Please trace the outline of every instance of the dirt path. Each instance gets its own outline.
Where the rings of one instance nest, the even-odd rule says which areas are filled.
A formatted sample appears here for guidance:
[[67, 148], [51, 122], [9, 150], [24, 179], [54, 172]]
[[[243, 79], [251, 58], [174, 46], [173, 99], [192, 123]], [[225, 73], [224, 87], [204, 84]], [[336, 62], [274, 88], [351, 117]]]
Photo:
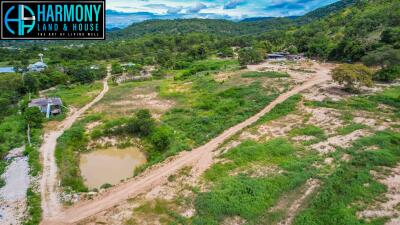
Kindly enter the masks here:
[[111, 68], [110, 66], [106, 69], [108, 70], [107, 75], [103, 82], [103, 89], [101, 93], [93, 100], [82, 108], [74, 112], [63, 121], [60, 125], [55, 131], [51, 131], [45, 134], [42, 146], [41, 145], [40, 151], [42, 155], [43, 163], [43, 172], [41, 180], [41, 193], [43, 216], [45, 218], [51, 217], [60, 213], [62, 209], [62, 207], [59, 201], [57, 188], [58, 186], [57, 172], [57, 168], [55, 160], [55, 151], [57, 140], [63, 133], [66, 130], [71, 127], [74, 122], [88, 109], [100, 100], [101, 100], [109, 88], [107, 81], [110, 76]]
[[316, 65], [317, 72], [314, 77], [300, 85], [296, 86], [288, 92], [282, 94], [276, 99], [258, 113], [246, 120], [226, 130], [221, 134], [204, 145], [197, 148], [189, 152], [182, 152], [171, 160], [150, 169], [140, 176], [112, 188], [107, 192], [90, 201], [82, 202], [70, 208], [63, 212], [51, 217], [45, 217], [41, 224], [73, 224], [112, 207], [125, 200], [146, 192], [166, 182], [168, 177], [176, 172], [185, 166], [194, 164], [199, 168], [207, 168], [212, 161], [208, 156], [212, 155], [214, 150], [216, 150], [220, 144], [244, 128], [254, 123], [277, 105], [292, 96], [313, 86], [330, 80], [329, 73], [332, 67], [331, 65], [323, 65], [325, 66]]

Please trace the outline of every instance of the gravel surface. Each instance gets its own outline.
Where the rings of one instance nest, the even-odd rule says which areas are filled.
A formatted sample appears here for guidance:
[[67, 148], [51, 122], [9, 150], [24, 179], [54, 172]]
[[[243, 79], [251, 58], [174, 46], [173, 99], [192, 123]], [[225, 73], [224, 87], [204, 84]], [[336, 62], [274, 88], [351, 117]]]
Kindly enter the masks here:
[[13, 159], [2, 176], [6, 182], [5, 186], [0, 189], [0, 224], [20, 224], [24, 215], [26, 207], [26, 192], [30, 184], [29, 169], [27, 157], [19, 157], [13, 158], [21, 151], [21, 147], [20, 149], [16, 149], [10, 152], [9, 156], [12, 156]]

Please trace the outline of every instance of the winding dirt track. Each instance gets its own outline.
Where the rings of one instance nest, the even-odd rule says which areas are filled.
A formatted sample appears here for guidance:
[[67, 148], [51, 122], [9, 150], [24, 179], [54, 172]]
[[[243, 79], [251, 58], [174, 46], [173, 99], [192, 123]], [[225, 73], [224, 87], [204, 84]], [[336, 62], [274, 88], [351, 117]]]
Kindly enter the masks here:
[[330, 80], [329, 72], [332, 66], [328, 65], [321, 66], [316, 65], [317, 72], [313, 78], [301, 84], [296, 86], [288, 92], [282, 94], [276, 99], [258, 113], [244, 121], [226, 130], [221, 134], [204, 145], [197, 148], [189, 152], [182, 152], [171, 160], [150, 169], [140, 176], [132, 179], [126, 182], [116, 186], [105, 193], [92, 200], [79, 203], [61, 213], [55, 214], [45, 214], [42, 224], [48, 225], [75, 224], [89, 217], [106, 210], [129, 198], [137, 196], [165, 183], [168, 177], [187, 165], [194, 165], [199, 168], [207, 168], [213, 161], [208, 159], [213, 156], [213, 151], [217, 149], [220, 144], [244, 128], [254, 123], [277, 105], [281, 103], [290, 97], [313, 86]]
[[72, 125], [85, 111], [91, 107], [96, 103], [103, 98], [103, 96], [107, 93], [109, 89], [107, 81], [110, 76], [111, 68], [112, 67], [108, 66], [107, 71], [107, 76], [103, 82], [103, 89], [99, 95], [96, 98], [86, 105], [66, 118], [59, 126], [57, 130], [48, 132], [44, 135], [44, 139], [40, 151], [42, 155], [43, 165], [43, 174], [41, 180], [41, 198], [42, 200], [41, 205], [43, 213], [43, 218], [49, 218], [54, 216], [60, 213], [62, 209], [62, 205], [59, 201], [57, 188], [58, 186], [57, 172], [57, 168], [55, 158], [55, 151], [57, 140], [64, 132], [65, 130], [69, 129]]

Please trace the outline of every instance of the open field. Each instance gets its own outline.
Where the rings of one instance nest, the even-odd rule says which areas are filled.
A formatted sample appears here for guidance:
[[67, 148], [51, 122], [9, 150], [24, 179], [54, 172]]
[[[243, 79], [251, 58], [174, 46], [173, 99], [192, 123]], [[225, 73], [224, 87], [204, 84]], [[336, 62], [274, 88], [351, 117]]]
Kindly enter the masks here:
[[396, 224], [398, 213], [396, 183], [393, 179], [397, 177], [400, 123], [398, 99], [400, 91], [398, 86], [383, 86], [375, 91], [362, 93], [358, 95], [328, 94], [341, 100], [333, 101], [324, 100], [320, 101], [314, 100], [317, 94], [308, 99], [309, 93], [325, 94], [324, 87], [333, 84], [329, 82], [303, 91], [300, 95], [292, 97], [276, 107], [257, 122], [238, 133], [226, 141], [214, 152], [211, 159], [203, 159], [212, 165], [205, 167], [195, 163], [171, 174], [165, 183], [108, 211], [86, 220], [84, 224], [99, 222], [110, 224], [136, 224], [151, 217], [149, 224], [167, 224], [178, 221], [183, 224], [344, 224]]

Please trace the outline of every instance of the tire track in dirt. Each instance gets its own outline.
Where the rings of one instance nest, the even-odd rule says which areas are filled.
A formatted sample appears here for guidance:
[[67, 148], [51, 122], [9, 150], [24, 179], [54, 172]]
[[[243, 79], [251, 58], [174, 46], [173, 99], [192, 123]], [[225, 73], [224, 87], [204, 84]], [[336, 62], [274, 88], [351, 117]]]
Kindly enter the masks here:
[[56, 225], [63, 224], [74, 224], [98, 213], [111, 208], [121, 202], [146, 192], [166, 182], [168, 177], [187, 165], [194, 165], [203, 170], [209, 167], [213, 161], [209, 159], [218, 146], [244, 128], [254, 123], [271, 110], [277, 105], [283, 102], [292, 96], [313, 86], [330, 80], [329, 72], [333, 67], [327, 64], [322, 66], [318, 65], [316, 74], [309, 80], [295, 87], [279, 96], [267, 106], [255, 115], [240, 123], [226, 130], [221, 134], [204, 145], [197, 148], [189, 152], [183, 152], [166, 162], [149, 169], [141, 175], [126, 182], [109, 189], [109, 191], [96, 197], [95, 199], [79, 203], [64, 211], [54, 216], [44, 218], [42, 224], [48, 225], [52, 224]]
[[57, 168], [55, 156], [55, 150], [58, 138], [63, 134], [65, 130], [69, 129], [72, 125], [82, 114], [96, 103], [102, 99], [109, 89], [108, 84], [108, 79], [110, 76], [111, 70], [111, 66], [108, 66], [107, 71], [107, 77], [103, 81], [103, 89], [98, 96], [89, 103], [80, 109], [74, 112], [63, 121], [60, 125], [57, 130], [48, 132], [44, 136], [43, 144], [40, 148], [43, 166], [43, 172], [40, 183], [41, 197], [42, 200], [41, 203], [43, 217], [46, 218], [51, 217], [58, 214], [62, 211], [62, 206], [59, 200], [58, 194], [58, 190]]

